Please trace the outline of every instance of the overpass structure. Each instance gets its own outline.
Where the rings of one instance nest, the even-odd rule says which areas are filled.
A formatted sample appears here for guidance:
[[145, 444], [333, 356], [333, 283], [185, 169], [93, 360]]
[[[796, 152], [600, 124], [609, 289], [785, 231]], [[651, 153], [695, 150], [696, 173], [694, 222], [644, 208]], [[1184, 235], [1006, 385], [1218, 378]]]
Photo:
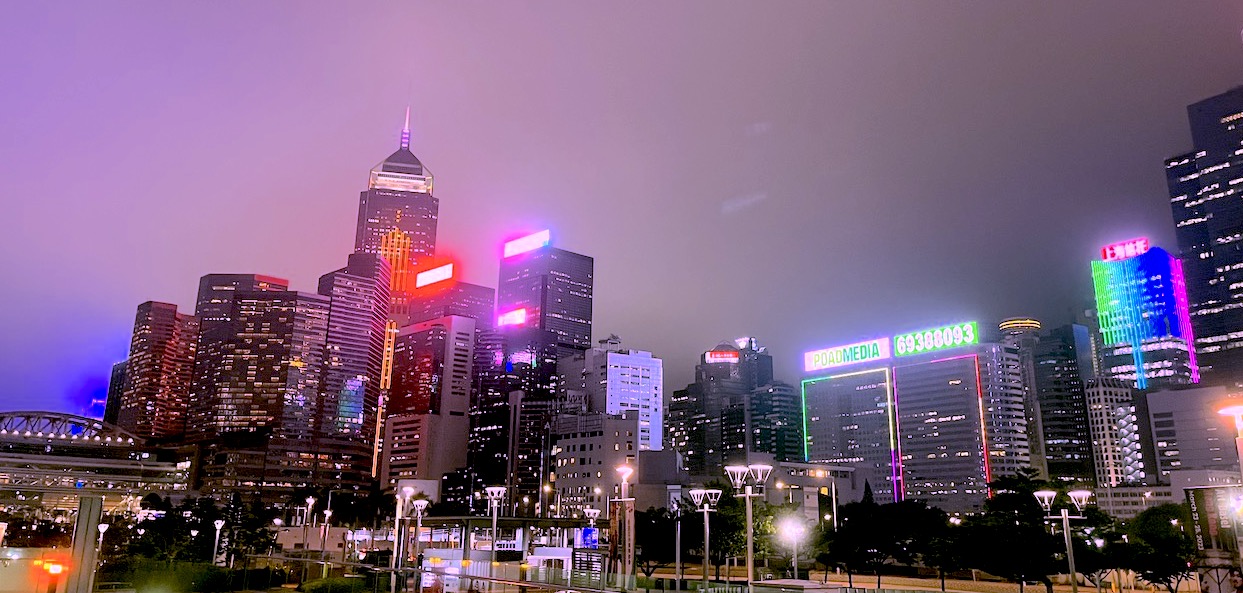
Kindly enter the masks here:
[[137, 510], [138, 500], [153, 492], [163, 496], [187, 490], [189, 462], [179, 460], [173, 451], [149, 447], [144, 439], [102, 421], [75, 415], [42, 411], [0, 412], [0, 506], [40, 506], [46, 510], [76, 510], [81, 496], [101, 496], [105, 514]]

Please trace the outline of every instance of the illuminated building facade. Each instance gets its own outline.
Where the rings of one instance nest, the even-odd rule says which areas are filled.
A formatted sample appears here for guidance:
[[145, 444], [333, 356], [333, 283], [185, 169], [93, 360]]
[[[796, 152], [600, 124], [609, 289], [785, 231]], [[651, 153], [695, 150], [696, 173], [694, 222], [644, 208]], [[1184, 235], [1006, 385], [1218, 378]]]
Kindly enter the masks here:
[[582, 390], [586, 412], [596, 412], [616, 415], [632, 409], [638, 416], [638, 442], [641, 450], [662, 450], [664, 440], [663, 361], [646, 351], [622, 349], [620, 339], [615, 335], [599, 342], [599, 346], [558, 360], [559, 373], [565, 377], [568, 390]]
[[1120, 429], [1119, 414], [1125, 414], [1127, 407], [1132, 405], [1135, 391], [1127, 382], [1115, 379], [1098, 379], [1089, 382], [1085, 390], [1096, 484], [1100, 488], [1112, 488], [1134, 481], [1138, 482], [1143, 476], [1128, 476], [1125, 464], [1125, 457]]
[[1049, 474], [1044, 447], [1044, 440], [1040, 412], [1040, 406], [1035, 387], [1035, 347], [1040, 339], [1041, 322], [1031, 317], [1015, 317], [1003, 320], [998, 327], [1002, 335], [1001, 341], [1017, 348], [1020, 359], [1020, 366], [1025, 394], [1025, 408], [1031, 464], [1037, 478], [1047, 479]]
[[1199, 382], [1199, 373], [1182, 267], [1182, 263], [1163, 249], [1149, 246], [1145, 238], [1107, 246], [1102, 251], [1103, 259], [1091, 262], [1102, 347], [1102, 371], [1105, 377], [1130, 381], [1139, 389], [1157, 389]]
[[103, 422], [110, 425], [116, 425], [119, 414], [121, 399], [125, 386], [127, 361], [122, 361], [113, 364], [111, 369], [104, 414], [103, 415]]
[[501, 261], [497, 294], [498, 325], [532, 327], [554, 332], [560, 352], [568, 355], [591, 347], [592, 304], [594, 260], [590, 257], [556, 248], [551, 245], [549, 231], [542, 231], [506, 243]]
[[288, 280], [267, 275], [253, 274], [207, 274], [200, 278], [196, 301], [195, 315], [200, 321], [201, 335], [208, 336], [213, 330], [231, 319], [233, 299], [234, 295], [241, 292], [283, 291], [289, 288]]
[[232, 492], [259, 495], [266, 503], [284, 502], [294, 490], [313, 486], [322, 479], [341, 479], [340, 487], [354, 486], [337, 470], [354, 464], [349, 454], [320, 447], [322, 373], [330, 312], [330, 299], [321, 295], [289, 291], [240, 292], [233, 295], [230, 318], [208, 342], [201, 339], [191, 409], [190, 439], [204, 444], [208, 449], [203, 467], [203, 490], [216, 496]]
[[409, 299], [415, 288], [417, 263], [423, 258], [434, 255], [438, 221], [438, 199], [433, 196], [433, 175], [410, 150], [409, 110], [397, 150], [371, 170], [367, 190], [361, 192], [355, 239], [355, 252], [381, 255], [390, 264], [390, 316], [399, 321], [397, 326], [406, 325]]
[[1239, 382], [1243, 361], [1243, 290], [1243, 252], [1236, 247], [1243, 238], [1243, 210], [1237, 205], [1243, 192], [1243, 94], [1243, 86], [1190, 105], [1187, 110], [1194, 148], [1189, 152], [1166, 160], [1165, 166], [1179, 252], [1185, 271], [1189, 313], [1195, 337], [1195, 348], [1199, 364], [1223, 381]]
[[372, 473], [379, 418], [381, 372], [389, 305], [389, 263], [375, 254], [356, 253], [349, 256], [346, 267], [324, 275], [319, 279], [318, 294], [329, 298], [329, 311], [323, 367], [322, 387], [316, 428], [321, 434], [321, 446], [336, 453], [337, 464], [331, 471], [350, 475], [344, 482], [359, 483]]
[[177, 305], [148, 301], [138, 306], [128, 357], [124, 372], [124, 382], [116, 417], [117, 426], [144, 438], [176, 440], [184, 436], [199, 330], [199, 320], [194, 316], [178, 312]]
[[475, 336], [475, 319], [458, 316], [448, 316], [410, 325], [401, 329], [396, 340], [388, 419], [385, 426], [381, 464], [382, 486], [393, 489], [398, 479], [441, 479], [445, 473], [466, 466], [469, 425], [468, 415], [471, 389], [471, 369]]
[[879, 500], [919, 499], [950, 512], [977, 511], [988, 493], [987, 484], [995, 476], [1012, 474], [1029, 465], [1023, 382], [1018, 350], [1014, 345], [979, 343], [978, 325], [971, 322], [805, 353], [805, 369], [808, 374], [802, 385], [807, 461], [850, 466], [870, 484]]

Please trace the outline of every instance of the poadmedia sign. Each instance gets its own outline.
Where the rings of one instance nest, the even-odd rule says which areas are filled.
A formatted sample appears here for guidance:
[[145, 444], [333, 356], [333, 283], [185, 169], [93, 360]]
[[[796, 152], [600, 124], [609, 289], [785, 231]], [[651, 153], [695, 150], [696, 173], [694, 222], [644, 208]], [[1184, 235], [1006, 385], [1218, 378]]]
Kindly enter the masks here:
[[812, 351], [805, 353], [805, 371], [810, 372], [862, 362], [866, 362], [886, 359], [890, 357], [890, 345], [887, 337], [858, 343]]

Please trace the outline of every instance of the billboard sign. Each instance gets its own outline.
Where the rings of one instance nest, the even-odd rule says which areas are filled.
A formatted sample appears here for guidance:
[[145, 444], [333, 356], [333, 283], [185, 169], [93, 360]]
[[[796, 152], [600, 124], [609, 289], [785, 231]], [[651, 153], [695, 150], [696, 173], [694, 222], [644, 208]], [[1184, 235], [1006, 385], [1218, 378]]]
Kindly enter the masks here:
[[869, 362], [887, 359], [892, 355], [888, 338], [882, 338], [863, 342], [811, 351], [804, 353], [805, 371], [810, 372], [863, 362]]
[[1101, 252], [1102, 259], [1106, 261], [1114, 261], [1121, 260], [1141, 255], [1149, 250], [1150, 245], [1149, 241], [1145, 236], [1127, 241], [1113, 244], [1102, 247]]
[[973, 321], [938, 328], [898, 335], [893, 338], [893, 356], [907, 356], [948, 349], [979, 343], [978, 324]]
[[544, 230], [504, 243], [503, 256], [506, 258], [535, 250], [550, 244], [550, 230]]
[[735, 364], [739, 362], [740, 354], [736, 351], [725, 350], [723, 351], [709, 351], [705, 353], [704, 358], [705, 362], [709, 364], [720, 363], [726, 363]]
[[450, 263], [418, 273], [416, 276], [416, 288], [421, 288], [439, 282], [453, 278], [453, 264]]

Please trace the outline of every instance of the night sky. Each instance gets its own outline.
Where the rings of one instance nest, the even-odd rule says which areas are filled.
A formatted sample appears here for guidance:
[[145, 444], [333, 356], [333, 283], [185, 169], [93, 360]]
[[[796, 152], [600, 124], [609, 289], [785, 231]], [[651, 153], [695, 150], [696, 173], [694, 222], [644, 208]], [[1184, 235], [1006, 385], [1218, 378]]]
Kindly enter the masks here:
[[617, 332], [627, 347], [650, 350], [665, 360], [668, 393], [688, 383], [698, 354], [722, 340], [753, 334], [776, 358], [779, 378], [796, 382], [804, 350], [969, 319], [992, 325], [1001, 317], [1029, 314], [1060, 324], [1091, 295], [1088, 263], [1102, 244], [1146, 234], [1159, 246], [1175, 248], [1161, 160], [1191, 149], [1185, 105], [1243, 84], [1243, 2], [1120, 2], [442, 3], [165, 3], [111, 2], [6, 3], [0, 15], [0, 249], [0, 408], [80, 412], [106, 385], [110, 364], [125, 357], [136, 306], [146, 300], [169, 301], [192, 311], [198, 276], [214, 272], [263, 273], [289, 278], [297, 289], [313, 291], [319, 275], [345, 265], [367, 171], [396, 148], [404, 109], [412, 105], [412, 149], [436, 176], [441, 251], [458, 259], [467, 280], [495, 287], [500, 240], [521, 231], [552, 228], [555, 245], [595, 257], [595, 338]]

